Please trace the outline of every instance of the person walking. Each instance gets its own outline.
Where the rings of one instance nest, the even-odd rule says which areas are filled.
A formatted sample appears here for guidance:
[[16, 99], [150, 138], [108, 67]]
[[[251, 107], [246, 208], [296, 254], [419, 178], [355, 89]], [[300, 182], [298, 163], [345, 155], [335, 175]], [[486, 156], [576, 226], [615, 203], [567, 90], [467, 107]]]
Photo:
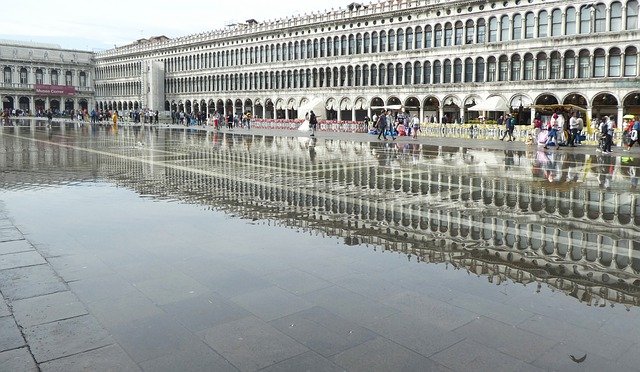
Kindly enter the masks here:
[[545, 142], [544, 149], [548, 149], [548, 145], [551, 143], [555, 143], [557, 149], [559, 148], [558, 133], [560, 129], [560, 123], [558, 119], [558, 114], [554, 113], [550, 122], [550, 126], [547, 141]]
[[568, 145], [572, 147], [576, 147], [576, 141], [579, 134], [579, 126], [577, 118], [577, 114], [574, 112], [569, 120], [569, 126], [570, 134], [568, 142]]
[[[382, 112], [379, 116], [377, 120], [377, 128], [379, 132], [378, 135], [378, 140], [383, 140], [381, 139], [387, 140], [386, 133], [387, 123], [387, 119], [386, 112]], [[382, 136], [383, 138], [380, 137]]]
[[505, 128], [505, 132], [500, 140], [502, 141], [508, 136], [506, 135], [510, 136], [508, 141], [513, 141], [515, 137], [514, 138], [513, 133], [515, 126], [515, 118], [514, 118], [509, 114], [507, 114], [504, 119]]
[[317, 118], [316, 114], [312, 111], [310, 111], [309, 114], [309, 126], [311, 131], [310, 136], [315, 136], [315, 132], [317, 128]]

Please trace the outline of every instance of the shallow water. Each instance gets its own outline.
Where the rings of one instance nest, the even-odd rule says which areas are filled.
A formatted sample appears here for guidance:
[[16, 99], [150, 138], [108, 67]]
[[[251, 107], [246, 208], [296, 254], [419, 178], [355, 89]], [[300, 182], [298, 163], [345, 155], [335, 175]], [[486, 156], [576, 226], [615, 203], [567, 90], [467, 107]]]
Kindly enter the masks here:
[[[446, 347], [453, 347], [472, 332], [466, 329], [482, 322], [476, 338], [491, 337], [492, 320], [544, 338], [549, 346], [522, 354], [505, 346], [488, 345], [537, 367], [556, 366], [557, 346], [569, 344], [577, 352], [594, 352], [606, 362], [632, 363], [631, 350], [638, 346], [640, 325], [640, 200], [635, 189], [640, 158], [431, 146], [419, 143], [373, 143], [334, 139], [292, 138], [168, 129], [53, 126], [28, 125], [2, 128], [0, 136], [0, 199], [9, 215], [46, 256], [64, 258], [64, 280], [75, 281], [116, 275], [142, 290], [158, 306], [182, 302], [212, 291], [271, 323], [314, 305], [320, 306], [417, 352], [403, 322], [408, 319], [443, 333], [461, 336]], [[597, 335], [615, 350], [583, 341], [565, 342], [567, 331], [574, 339]], [[450, 367], [443, 348], [421, 354]], [[278, 300], [288, 302], [288, 311], [277, 307]]]

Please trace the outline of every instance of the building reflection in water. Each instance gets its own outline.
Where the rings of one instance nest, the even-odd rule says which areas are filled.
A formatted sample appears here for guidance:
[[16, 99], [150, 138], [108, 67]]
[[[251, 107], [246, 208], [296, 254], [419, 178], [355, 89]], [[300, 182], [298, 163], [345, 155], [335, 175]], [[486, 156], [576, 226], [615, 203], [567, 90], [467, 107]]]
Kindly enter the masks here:
[[346, 141], [192, 132], [188, 130], [152, 130], [125, 128], [116, 133], [109, 129], [68, 128], [46, 130], [32, 127], [3, 128], [0, 168], [4, 169], [1, 188], [21, 189], [87, 181], [103, 180], [133, 189], [143, 196], [195, 203], [245, 218], [343, 238], [346, 245], [364, 245], [399, 252], [418, 262], [447, 263], [498, 284], [509, 281], [558, 289], [588, 305], [624, 304], [628, 307], [640, 305], [640, 199], [635, 191], [640, 158], [557, 153], [476, 150], [401, 143], [366, 143]]

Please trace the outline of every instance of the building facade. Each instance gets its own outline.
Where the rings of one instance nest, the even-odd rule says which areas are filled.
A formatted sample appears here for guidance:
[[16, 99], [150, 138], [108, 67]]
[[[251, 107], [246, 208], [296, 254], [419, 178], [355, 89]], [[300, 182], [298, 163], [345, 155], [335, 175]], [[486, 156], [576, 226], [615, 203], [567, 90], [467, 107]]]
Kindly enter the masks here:
[[[285, 18], [259, 23], [252, 20], [220, 30], [117, 48], [96, 54], [96, 108], [128, 110], [139, 108], [168, 111], [237, 113], [251, 111], [255, 117], [277, 119], [299, 118], [312, 108], [324, 120], [360, 120], [383, 107], [400, 106], [425, 121], [463, 121], [491, 113], [468, 110], [494, 96], [514, 110], [527, 122], [541, 106], [558, 104], [579, 106], [590, 116], [614, 115], [620, 121], [624, 115], [640, 115], [638, 0], [564, 2], [539, 0], [471, 1], [409, 0], [405, 1], [385, 1], [364, 5], [354, 3], [343, 9]], [[165, 79], [161, 90], [157, 82]], [[156, 98], [150, 101], [152, 90]]]
[[0, 83], [0, 93], [3, 110], [19, 110], [34, 114], [38, 112], [50, 109], [55, 112], [59, 112], [84, 109], [94, 106], [93, 73], [94, 69], [93, 52], [63, 49], [56, 45], [48, 44], [5, 41], [0, 41], [0, 67], [2, 71], [2, 79]]

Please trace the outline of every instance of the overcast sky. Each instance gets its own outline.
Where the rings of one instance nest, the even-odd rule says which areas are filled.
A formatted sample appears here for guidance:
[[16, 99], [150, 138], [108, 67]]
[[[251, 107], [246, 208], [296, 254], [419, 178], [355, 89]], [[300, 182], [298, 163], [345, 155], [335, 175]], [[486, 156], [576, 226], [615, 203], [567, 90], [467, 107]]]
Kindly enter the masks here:
[[159, 0], [152, 1], [114, 0], [99, 2], [72, 0], [46, 1], [39, 0], [24, 0], [20, 1], [7, 1], [0, 11], [2, 18], [0, 25], [0, 39], [49, 43], [57, 44], [66, 49], [95, 50], [102, 50], [124, 45], [141, 38], [164, 35], [171, 38], [223, 28], [226, 24], [253, 19], [260, 21], [332, 9], [344, 8], [352, 1], [348, 0], [267, 1], [263, 0], [181, 0], [177, 1]]

